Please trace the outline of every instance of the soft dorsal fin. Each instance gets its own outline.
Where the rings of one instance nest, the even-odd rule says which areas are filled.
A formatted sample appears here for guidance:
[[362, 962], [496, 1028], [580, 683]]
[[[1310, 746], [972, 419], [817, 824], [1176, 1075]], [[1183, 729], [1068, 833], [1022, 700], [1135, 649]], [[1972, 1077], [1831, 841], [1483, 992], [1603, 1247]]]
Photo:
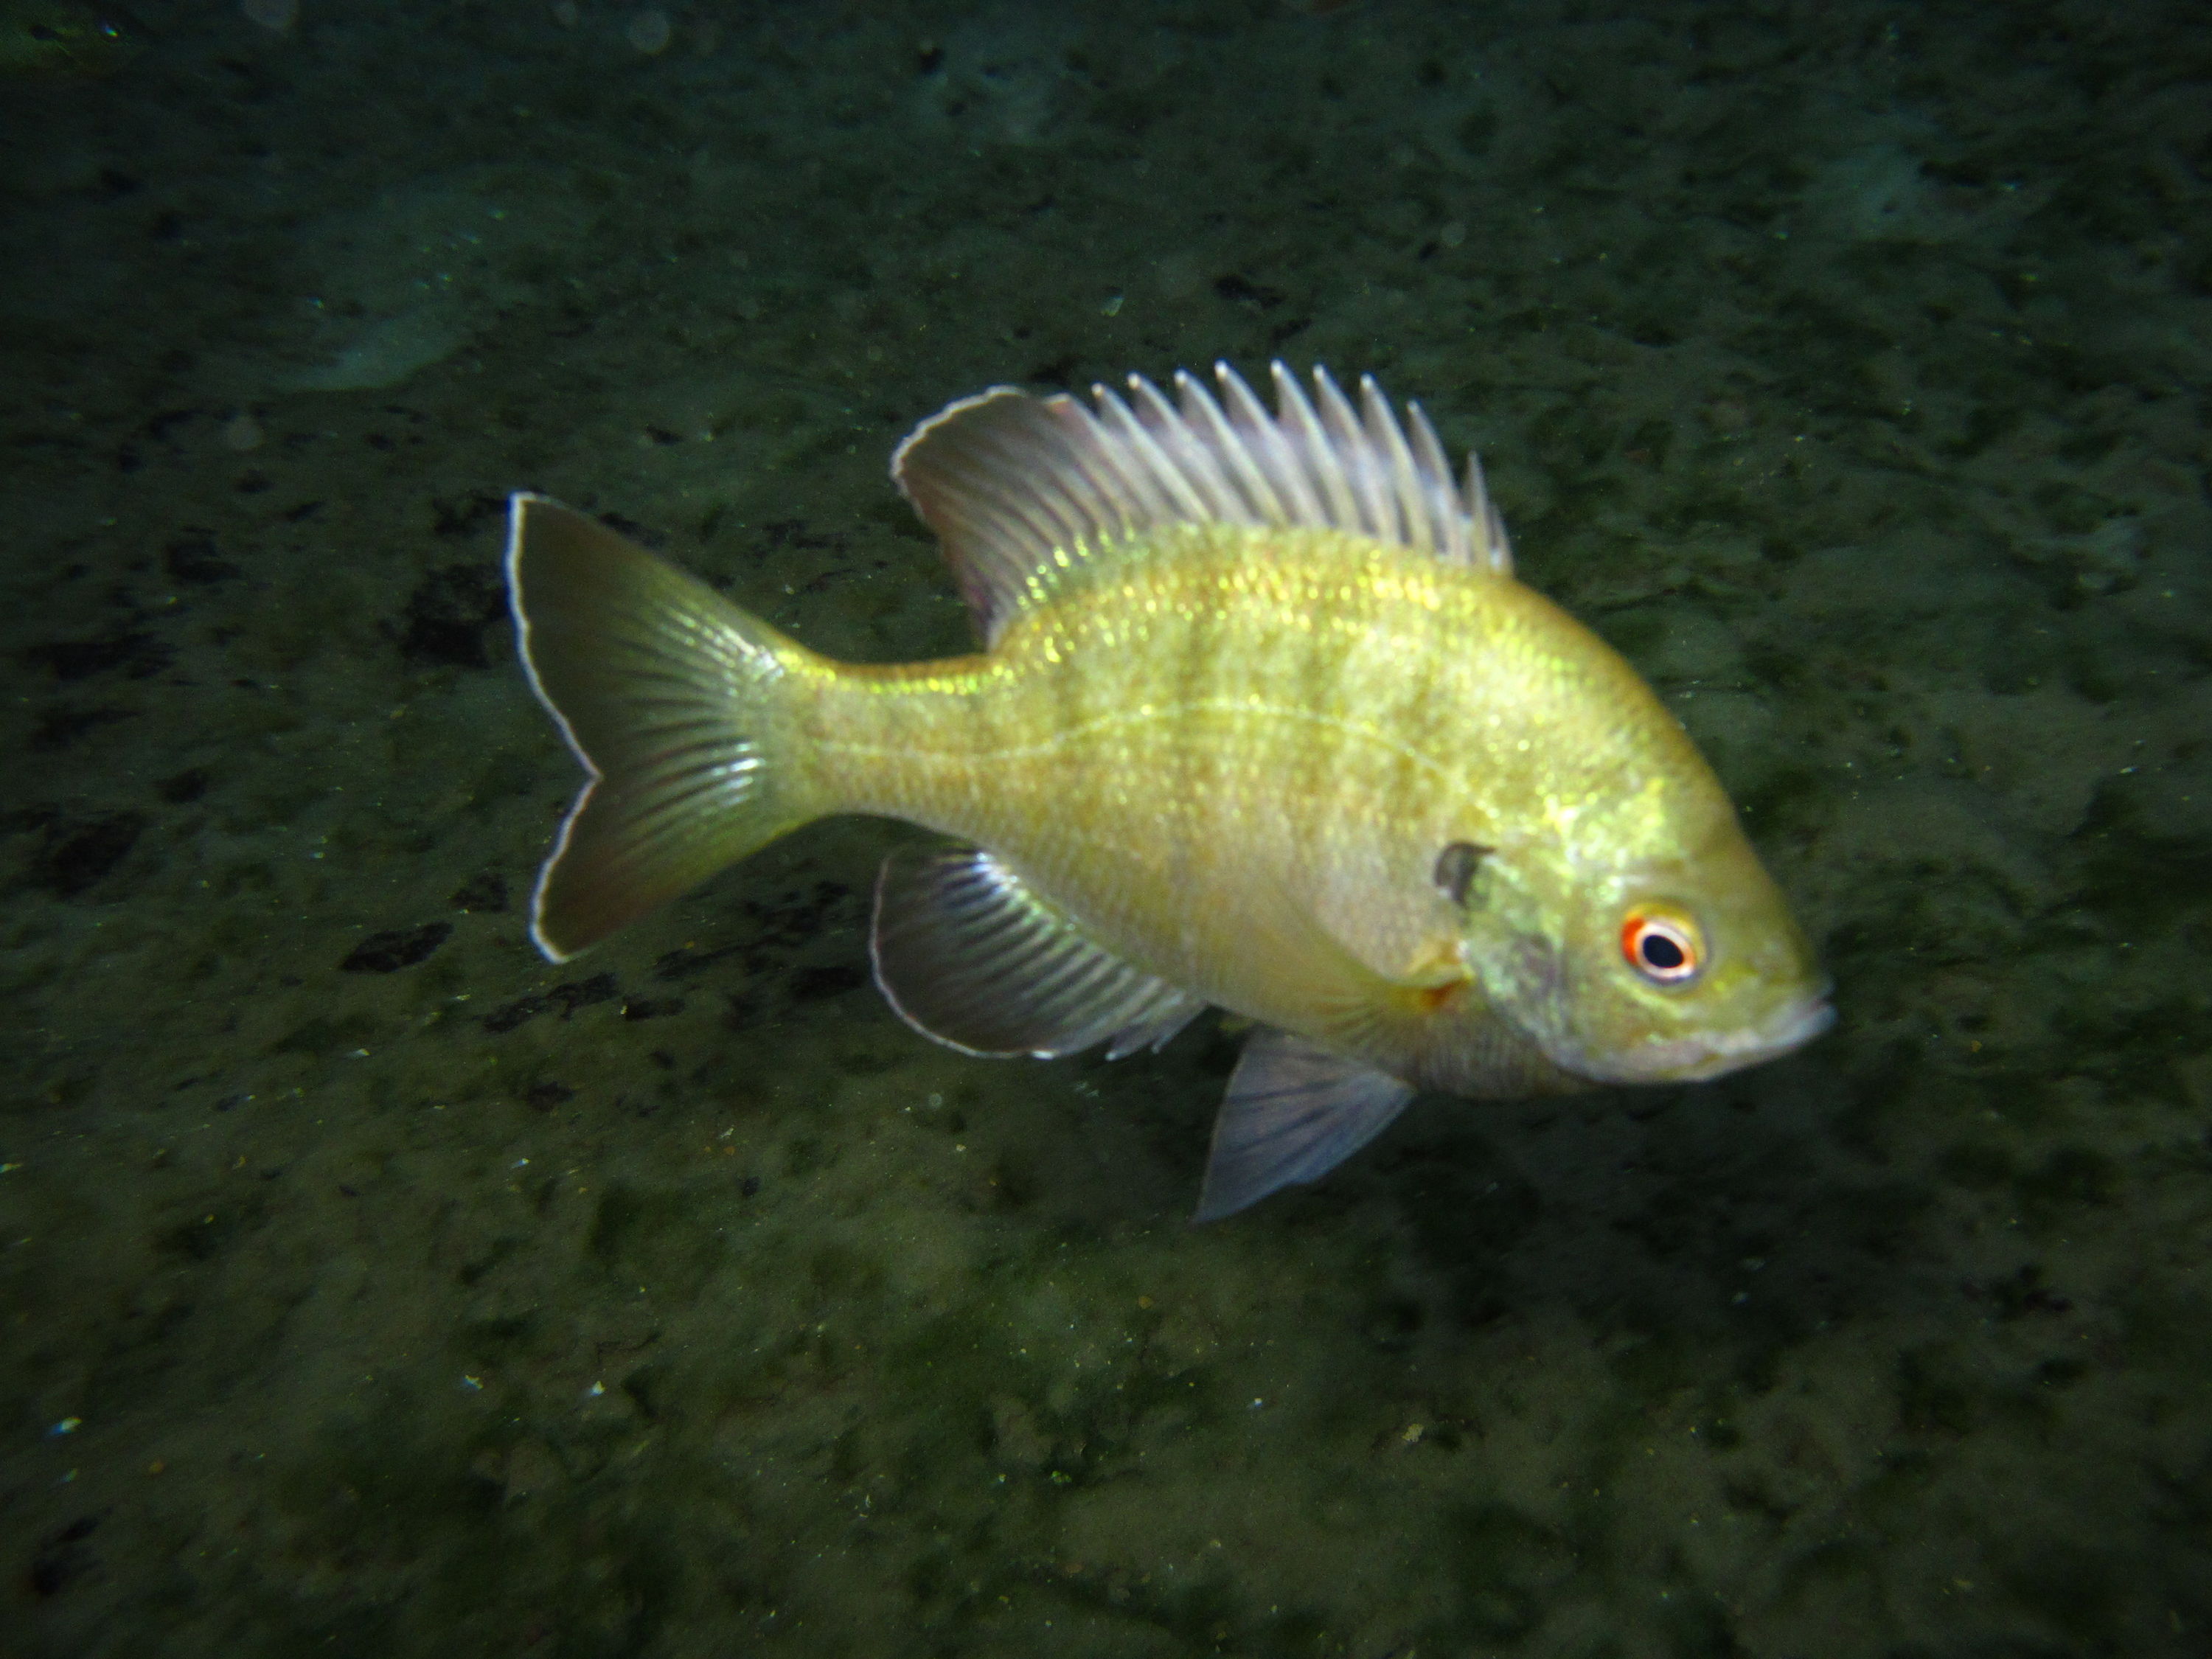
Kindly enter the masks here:
[[1315, 368], [1313, 398], [1279, 361], [1270, 365], [1278, 407], [1272, 416], [1227, 363], [1216, 363], [1218, 399], [1187, 370], [1175, 374], [1176, 404], [1144, 377], [1131, 375], [1127, 399], [1103, 386], [1093, 386], [1094, 410], [1066, 392], [1040, 398], [1004, 386], [954, 403], [914, 430], [894, 455], [893, 479], [939, 537], [987, 643], [994, 641], [1010, 617], [1047, 590], [1046, 576], [1114, 543], [1170, 526], [1208, 522], [1333, 530], [1431, 552], [1452, 562], [1504, 574], [1511, 570], [1509, 543], [1473, 455], [1459, 485], [1419, 404], [1408, 404], [1404, 425], [1370, 375], [1360, 377], [1357, 410], [1323, 368]]

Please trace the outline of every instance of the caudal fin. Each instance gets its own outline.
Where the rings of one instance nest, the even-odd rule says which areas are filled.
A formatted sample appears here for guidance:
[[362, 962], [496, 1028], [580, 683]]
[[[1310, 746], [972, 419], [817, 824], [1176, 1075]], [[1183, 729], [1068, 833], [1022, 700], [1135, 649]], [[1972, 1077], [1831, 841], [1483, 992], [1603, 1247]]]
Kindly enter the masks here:
[[533, 903], [532, 937], [550, 958], [562, 961], [816, 815], [787, 774], [779, 775], [787, 668], [802, 649], [695, 579], [588, 517], [539, 495], [514, 495], [506, 564], [520, 653], [532, 685], [588, 775], [541, 872]]

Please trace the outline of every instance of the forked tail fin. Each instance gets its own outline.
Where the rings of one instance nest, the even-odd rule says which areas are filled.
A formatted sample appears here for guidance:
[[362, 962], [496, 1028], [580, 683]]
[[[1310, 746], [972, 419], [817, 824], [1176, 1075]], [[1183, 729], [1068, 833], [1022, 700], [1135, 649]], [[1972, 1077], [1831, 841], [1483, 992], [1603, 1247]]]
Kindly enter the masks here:
[[788, 673], [804, 650], [690, 575], [590, 518], [539, 495], [513, 495], [506, 565], [520, 658], [533, 686], [588, 775], [540, 872], [533, 902], [532, 937], [550, 959], [562, 961], [818, 814], [787, 765]]

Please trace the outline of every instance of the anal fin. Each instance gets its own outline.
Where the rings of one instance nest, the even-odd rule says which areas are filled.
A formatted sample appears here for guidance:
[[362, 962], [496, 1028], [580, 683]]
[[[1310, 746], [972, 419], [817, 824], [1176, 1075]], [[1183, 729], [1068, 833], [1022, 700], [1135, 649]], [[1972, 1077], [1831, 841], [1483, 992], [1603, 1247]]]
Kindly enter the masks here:
[[1203, 1000], [1128, 963], [1091, 939], [1079, 926], [987, 851], [960, 848], [934, 852], [900, 852], [885, 860], [878, 884], [870, 951], [878, 985], [897, 1014], [924, 1034], [969, 1054], [1059, 1058], [1111, 1039], [1109, 1059], [1164, 1044], [1204, 1009]]
[[1397, 1117], [1416, 1092], [1412, 1085], [1353, 1060], [1343, 1058], [1276, 1029], [1262, 1028], [1249, 1040], [1233, 1074], [1216, 1126], [1195, 1219], [1202, 1223], [1233, 1214], [1285, 1186], [1314, 1182], [1375, 1138]]

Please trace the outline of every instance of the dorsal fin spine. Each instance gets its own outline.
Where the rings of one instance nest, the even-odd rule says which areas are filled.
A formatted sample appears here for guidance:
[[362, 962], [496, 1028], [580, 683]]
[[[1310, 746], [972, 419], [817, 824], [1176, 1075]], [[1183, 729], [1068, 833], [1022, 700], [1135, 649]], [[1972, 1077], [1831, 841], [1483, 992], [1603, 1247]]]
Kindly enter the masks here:
[[1462, 495], [1472, 521], [1481, 529], [1486, 545], [1484, 562], [1494, 572], [1507, 574], [1512, 570], [1510, 540], [1503, 519], [1487, 493], [1485, 477], [1478, 453], [1469, 451], [1466, 469]]
[[1279, 422], [1268, 416], [1248, 384], [1232, 373], [1223, 380], [1231, 404], [1231, 418], [1239, 432], [1264, 453], [1271, 465], [1270, 479], [1286, 494], [1286, 515], [1290, 523], [1306, 527], [1319, 527], [1328, 521], [1318, 490], [1299, 464], [1298, 454], [1285, 428], [1289, 416]]
[[1157, 443], [1171, 454], [1178, 471], [1190, 483], [1207, 516], [1231, 522], [1255, 522], [1250, 507], [1225, 472], [1220, 457], [1167, 402], [1160, 390], [1143, 376], [1129, 375], [1130, 395], [1138, 419]]
[[1358, 418], [1333, 380], [1322, 368], [1315, 367], [1316, 400], [1324, 431], [1331, 441], [1328, 451], [1339, 460], [1338, 471], [1346, 478], [1359, 515], [1356, 522], [1361, 531], [1377, 538], [1405, 544], [1390, 504], [1382, 494], [1380, 478], [1368, 459], [1367, 447]]
[[1285, 367], [1279, 362], [1271, 365], [1279, 402], [1279, 421], [1297, 445], [1298, 470], [1314, 483], [1321, 509], [1320, 522], [1352, 529], [1361, 524], [1361, 514], [1342, 469], [1316, 464], [1331, 453], [1328, 435], [1310, 399]]
[[1202, 521], [1212, 515], [1176, 461], [1170, 458], [1116, 392], [1102, 384], [1091, 388], [1103, 421], [1110, 433], [1146, 460], [1146, 465], [1135, 470], [1154, 492], [1155, 505], [1194, 521]]
[[[1299, 514], [1297, 523], [1309, 527], [1324, 527], [1329, 521], [1330, 505], [1324, 500], [1324, 489], [1310, 476], [1303, 462], [1304, 432], [1293, 433], [1294, 415], [1291, 409], [1285, 409], [1279, 420], [1267, 417], [1248, 386], [1243, 396], [1255, 422], [1255, 430], [1262, 434], [1279, 468], [1279, 475], [1291, 489]], [[1279, 388], [1281, 372], [1279, 365], [1273, 365]]]
[[1393, 416], [1371, 373], [1362, 375], [1359, 383], [1361, 412], [1370, 444], [1388, 460], [1389, 489], [1407, 544], [1423, 551], [1438, 552], [1428, 502], [1424, 495], [1401, 429]]
[[[1290, 517], [1268, 478], [1216, 402], [1190, 372], [1178, 369], [1175, 378], [1184, 419], [1203, 428], [1203, 438], [1223, 469], [1226, 487], [1241, 494], [1261, 523]], [[1215, 371], [1226, 381], [1231, 377], [1225, 363], [1217, 363]]]
[[1408, 401], [1407, 412], [1412, 432], [1411, 442], [1417, 470], [1426, 482], [1432, 520], [1441, 526], [1445, 540], [1438, 552], [1457, 564], [1474, 562], [1467, 520], [1450, 495], [1451, 469], [1423, 407], [1416, 401]]

